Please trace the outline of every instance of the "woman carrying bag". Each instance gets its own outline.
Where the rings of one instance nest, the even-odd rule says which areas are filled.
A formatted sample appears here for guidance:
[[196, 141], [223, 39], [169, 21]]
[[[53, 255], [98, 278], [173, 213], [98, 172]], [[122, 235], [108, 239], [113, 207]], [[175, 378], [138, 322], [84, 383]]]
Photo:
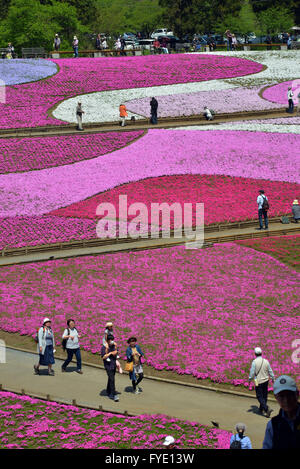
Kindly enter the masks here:
[[39, 361], [38, 365], [34, 365], [35, 374], [40, 375], [39, 369], [40, 365], [44, 366], [48, 366], [48, 375], [54, 376], [54, 371], [52, 370], [52, 366], [55, 362], [54, 358], [55, 346], [54, 334], [51, 328], [51, 320], [45, 317], [42, 327], [40, 327], [37, 333], [37, 350], [39, 354]]
[[135, 394], [139, 394], [143, 390], [137, 385], [142, 381], [143, 377], [143, 370], [141, 362], [141, 357], [145, 357], [139, 345], [136, 344], [137, 340], [135, 337], [130, 337], [127, 342], [129, 346], [126, 351], [127, 362], [125, 366], [125, 371], [129, 371], [129, 375], [131, 382], [132, 380], [133, 392]]

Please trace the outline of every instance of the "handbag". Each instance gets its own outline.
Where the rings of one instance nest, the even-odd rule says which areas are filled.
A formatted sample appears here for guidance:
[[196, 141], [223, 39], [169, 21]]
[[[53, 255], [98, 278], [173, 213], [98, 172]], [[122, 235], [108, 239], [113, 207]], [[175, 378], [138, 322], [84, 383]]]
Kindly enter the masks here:
[[125, 366], [124, 370], [125, 368], [125, 371], [129, 372], [133, 372], [133, 362], [126, 362]]

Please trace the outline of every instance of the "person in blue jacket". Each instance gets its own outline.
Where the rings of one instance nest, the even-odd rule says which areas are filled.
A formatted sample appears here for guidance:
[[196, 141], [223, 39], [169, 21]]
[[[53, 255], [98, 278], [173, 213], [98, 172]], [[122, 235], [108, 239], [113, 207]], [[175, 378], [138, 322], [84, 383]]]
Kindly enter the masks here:
[[143, 374], [143, 370], [141, 362], [141, 357], [144, 357], [144, 354], [141, 349], [139, 345], [137, 345], [137, 339], [134, 337], [130, 337], [127, 342], [129, 346], [126, 351], [127, 362], [129, 363], [133, 362], [133, 371], [129, 372], [129, 376], [132, 382], [133, 390], [133, 394], [139, 394], [142, 390], [138, 385], [142, 380], [144, 376]]
[[249, 437], [245, 436], [244, 434], [246, 430], [246, 426], [242, 423], [238, 423], [237, 425], [236, 423], [236, 431], [237, 433], [232, 435], [230, 441], [230, 449], [252, 449], [252, 445]]

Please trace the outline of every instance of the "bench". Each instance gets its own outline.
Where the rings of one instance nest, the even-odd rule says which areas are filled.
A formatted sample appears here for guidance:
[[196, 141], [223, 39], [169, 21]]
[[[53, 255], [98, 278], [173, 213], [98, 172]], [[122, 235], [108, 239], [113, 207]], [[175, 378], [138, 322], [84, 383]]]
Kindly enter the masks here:
[[22, 48], [22, 58], [31, 58], [46, 57], [47, 59], [47, 53], [46, 53], [44, 48], [38, 47], [34, 48], [34, 47], [32, 48]]
[[[114, 56], [121, 56], [122, 51], [120, 50], [104, 49], [99, 50], [95, 49], [97, 50], [81, 50], [77, 52], [81, 56], [91, 57]], [[59, 59], [61, 55], [69, 55], [73, 56], [74, 55], [74, 51], [64, 51], [58, 50], [60, 51], [54, 51], [50, 52], [50, 56], [54, 59]], [[142, 55], [142, 49], [138, 48], [140, 49], [125, 49], [124, 51], [126, 54], [130, 53], [133, 55]]]

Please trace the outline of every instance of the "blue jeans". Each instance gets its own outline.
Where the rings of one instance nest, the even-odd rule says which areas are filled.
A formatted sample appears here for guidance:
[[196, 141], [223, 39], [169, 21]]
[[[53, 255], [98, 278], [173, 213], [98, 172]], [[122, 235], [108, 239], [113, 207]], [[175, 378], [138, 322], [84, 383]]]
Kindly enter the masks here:
[[288, 111], [291, 113], [293, 113], [294, 109], [294, 104], [293, 99], [289, 99], [289, 107]]
[[229, 42], [227, 39], [227, 51], [232, 51], [232, 42]]
[[74, 47], [73, 50], [74, 48], [74, 57], [77, 58], [78, 56], [78, 47]]
[[259, 219], [259, 223], [261, 230], [263, 227], [263, 218], [264, 216], [265, 228], [268, 228], [268, 220], [267, 211], [262, 209], [259, 209], [258, 212]]
[[65, 369], [71, 361], [73, 357], [74, 353], [75, 354], [77, 362], [77, 370], [80, 371], [81, 369], [81, 357], [80, 348], [75, 349], [71, 349], [67, 348], [66, 350], [68, 355], [66, 360], [65, 361], [62, 366], [63, 369]]

